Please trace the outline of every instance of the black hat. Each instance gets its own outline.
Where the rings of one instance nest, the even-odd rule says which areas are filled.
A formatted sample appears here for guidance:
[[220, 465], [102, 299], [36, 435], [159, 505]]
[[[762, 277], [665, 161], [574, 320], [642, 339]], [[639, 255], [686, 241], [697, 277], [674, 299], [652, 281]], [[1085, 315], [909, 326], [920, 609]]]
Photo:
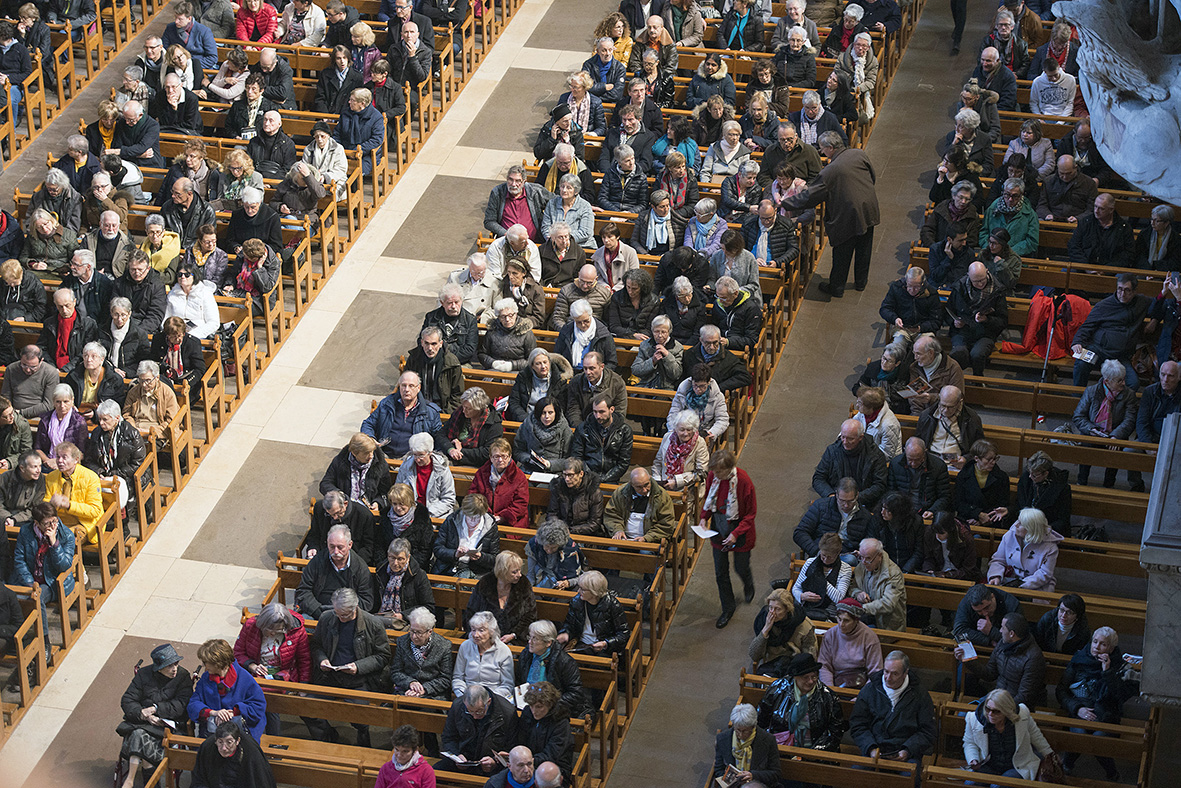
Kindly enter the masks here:
[[179, 663], [182, 659], [171, 644], [163, 644], [152, 650], [151, 655], [153, 662], [153, 669], [159, 671], [164, 669], [175, 663]]
[[820, 671], [821, 665], [810, 653], [804, 652], [794, 656], [790, 662], [786, 674], [789, 677], [796, 677], [807, 674]]
[[554, 107], [554, 108], [551, 112], [552, 119], [556, 121], [561, 119], [573, 113], [567, 103], [562, 103]]
[[327, 134], [331, 135], [332, 131], [327, 122], [322, 120], [317, 120], [312, 127], [312, 135], [314, 135], [318, 132], [322, 131]]

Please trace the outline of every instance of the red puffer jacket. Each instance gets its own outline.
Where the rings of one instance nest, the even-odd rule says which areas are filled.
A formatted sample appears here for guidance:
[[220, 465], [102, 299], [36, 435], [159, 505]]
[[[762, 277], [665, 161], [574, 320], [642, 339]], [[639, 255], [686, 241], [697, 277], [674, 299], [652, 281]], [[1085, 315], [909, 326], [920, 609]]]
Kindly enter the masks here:
[[[310, 682], [311, 672], [311, 659], [308, 638], [303, 619], [298, 613], [292, 612], [299, 625], [288, 633], [279, 647], [280, 669], [275, 678], [279, 680], [306, 683]], [[257, 617], [253, 617], [244, 623], [234, 646], [235, 659], [243, 668], [249, 670], [249, 664], [261, 662], [260, 653], [262, 642], [262, 634], [255, 624]]]
[[484, 495], [488, 500], [491, 507], [491, 513], [502, 524], [509, 527], [522, 528], [528, 527], [529, 494], [527, 477], [514, 461], [507, 467], [494, 491], [490, 482], [491, 466], [490, 462], [484, 464], [477, 472], [468, 492]]

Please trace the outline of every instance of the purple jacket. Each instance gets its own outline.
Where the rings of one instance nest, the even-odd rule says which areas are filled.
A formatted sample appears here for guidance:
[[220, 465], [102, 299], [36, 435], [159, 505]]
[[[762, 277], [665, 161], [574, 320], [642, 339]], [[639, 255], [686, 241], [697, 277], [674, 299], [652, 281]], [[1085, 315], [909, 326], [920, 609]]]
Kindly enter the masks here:
[[1006, 579], [1018, 578], [1022, 580], [1020, 587], [1037, 590], [1054, 591], [1056, 582], [1054, 575], [1059, 551], [1059, 544], [1065, 537], [1052, 530], [1045, 540], [1031, 546], [1024, 546], [1016, 535], [1017, 524], [1013, 524], [1007, 531], [990, 561], [987, 572], [988, 577], [1002, 576]]
[[[62, 440], [72, 442], [80, 451], [84, 452], [88, 434], [88, 430], [85, 418], [75, 408], [70, 415]], [[50, 439], [49, 425], [53, 415], [53, 411], [42, 416], [33, 443], [33, 448], [48, 455], [52, 454], [53, 444]]]

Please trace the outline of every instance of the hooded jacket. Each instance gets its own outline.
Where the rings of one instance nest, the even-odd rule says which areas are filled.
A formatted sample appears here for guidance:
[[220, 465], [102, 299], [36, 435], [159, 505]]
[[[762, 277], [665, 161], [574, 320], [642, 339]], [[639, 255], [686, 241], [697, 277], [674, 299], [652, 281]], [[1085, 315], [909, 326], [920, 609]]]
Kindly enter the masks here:
[[734, 107], [736, 91], [734, 83], [728, 72], [724, 58], [713, 75], [709, 75], [705, 70], [705, 60], [699, 65], [688, 87], [685, 99], [685, 106], [690, 109], [706, 102], [711, 95], [720, 95], [726, 104]]
[[[453, 513], [457, 507], [454, 479], [449, 466], [449, 458], [442, 452], [436, 451], [431, 454], [432, 470], [427, 482], [427, 489], [425, 493], [425, 504], [432, 517], [447, 517]], [[398, 471], [396, 483], [409, 485], [414, 492], [416, 501], [422, 499], [417, 483], [417, 468], [412, 454], [406, 454]]]
[[1029, 634], [1024, 639], [1014, 642], [1001, 641], [995, 645], [987, 662], [982, 668], [981, 676], [987, 681], [996, 682], [996, 688], [1008, 690], [1017, 703], [1032, 707], [1045, 704], [1046, 697], [1045, 658], [1033, 635]]
[[763, 320], [761, 308], [756, 300], [745, 290], [740, 290], [734, 302], [728, 307], [724, 306], [719, 297], [715, 299], [713, 307], [713, 321], [721, 330], [722, 336], [728, 340], [727, 348], [736, 353], [747, 350], [753, 350], [758, 343]]

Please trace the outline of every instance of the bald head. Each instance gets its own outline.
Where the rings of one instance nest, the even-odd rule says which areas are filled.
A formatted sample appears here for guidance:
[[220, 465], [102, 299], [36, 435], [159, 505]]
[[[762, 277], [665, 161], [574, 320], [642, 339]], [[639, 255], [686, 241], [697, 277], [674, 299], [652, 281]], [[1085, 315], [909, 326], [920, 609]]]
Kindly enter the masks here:
[[904, 448], [904, 452], [908, 465], [913, 468], [921, 467], [925, 460], [927, 447], [925, 443], [921, 438], [913, 437], [906, 441]]
[[855, 451], [859, 446], [862, 440], [864, 433], [864, 429], [861, 423], [855, 419], [847, 419], [842, 424], [840, 431], [840, 440], [843, 446], [846, 451]]
[[945, 408], [955, 408], [957, 411], [963, 400], [963, 393], [958, 387], [951, 385], [943, 387], [940, 392], [940, 405]]
[[535, 773], [535, 784], [536, 788], [560, 788], [562, 783], [562, 779], [560, 770], [558, 766], [552, 762], [547, 761], [538, 766]]
[[1160, 384], [1164, 392], [1171, 395], [1177, 391], [1179, 382], [1181, 382], [1181, 365], [1173, 361], [1167, 361], [1161, 364], [1159, 375]]

